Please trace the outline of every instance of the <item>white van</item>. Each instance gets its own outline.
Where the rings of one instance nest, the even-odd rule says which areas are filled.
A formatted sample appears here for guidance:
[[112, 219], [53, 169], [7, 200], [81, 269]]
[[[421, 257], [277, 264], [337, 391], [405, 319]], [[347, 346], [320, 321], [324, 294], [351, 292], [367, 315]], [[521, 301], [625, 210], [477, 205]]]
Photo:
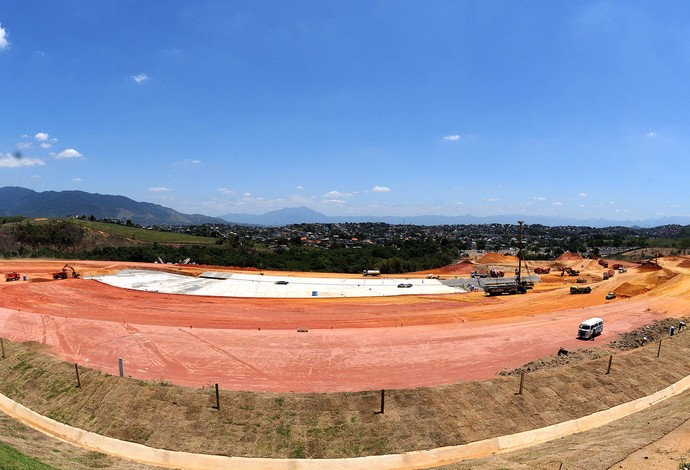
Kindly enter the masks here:
[[603, 320], [600, 318], [593, 317], [583, 322], [579, 325], [578, 332], [578, 338], [583, 339], [594, 339], [595, 336], [602, 334], [604, 325]]

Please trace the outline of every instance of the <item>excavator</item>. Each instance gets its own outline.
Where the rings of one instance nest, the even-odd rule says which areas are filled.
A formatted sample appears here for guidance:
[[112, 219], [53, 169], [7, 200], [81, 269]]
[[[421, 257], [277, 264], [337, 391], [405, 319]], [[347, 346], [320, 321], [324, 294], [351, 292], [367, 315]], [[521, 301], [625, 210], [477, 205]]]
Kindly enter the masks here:
[[[53, 273], [53, 279], [66, 279], [69, 277], [75, 278], [79, 278], [80, 274], [70, 265], [66, 264], [61, 270]], [[71, 276], [68, 275], [68, 270], [72, 271], [71, 272]]]

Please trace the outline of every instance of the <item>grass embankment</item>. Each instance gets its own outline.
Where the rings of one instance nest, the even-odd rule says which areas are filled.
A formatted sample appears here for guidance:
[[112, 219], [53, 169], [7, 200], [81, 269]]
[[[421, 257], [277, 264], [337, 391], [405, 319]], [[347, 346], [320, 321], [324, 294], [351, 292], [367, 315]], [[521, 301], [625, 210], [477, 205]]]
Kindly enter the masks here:
[[497, 377], [492, 380], [418, 389], [386, 391], [385, 413], [378, 415], [380, 391], [321, 394], [288, 393], [284, 394], [220, 391], [220, 410], [215, 409], [214, 387], [195, 389], [110, 376], [93, 370], [80, 369], [82, 389], [76, 388], [74, 365], [62, 363], [42, 354], [41, 346], [6, 343], [7, 357], [0, 361], [1, 392], [40, 413], [62, 422], [98, 433], [155, 447], [185, 451], [237, 456], [315, 458], [342, 457], [392, 453], [460, 444], [541, 427], [587, 415], [652, 393], [690, 374], [687, 352], [690, 342], [690, 333], [683, 333], [663, 342], [659, 359], [656, 344], [615, 355], [611, 374], [606, 374], [608, 357], [559, 368], [532, 372], [526, 376], [523, 394], [517, 395], [519, 377]]
[[217, 238], [197, 236], [172, 232], [166, 232], [144, 229], [131, 226], [122, 225], [102, 222], [90, 221], [79, 219], [64, 219], [67, 221], [89, 229], [143, 242], [179, 245], [191, 244], [202, 245], [212, 245], [217, 242]]
[[55, 468], [44, 464], [37, 460], [27, 456], [13, 448], [0, 442], [0, 469], [7, 470], [52, 470]]

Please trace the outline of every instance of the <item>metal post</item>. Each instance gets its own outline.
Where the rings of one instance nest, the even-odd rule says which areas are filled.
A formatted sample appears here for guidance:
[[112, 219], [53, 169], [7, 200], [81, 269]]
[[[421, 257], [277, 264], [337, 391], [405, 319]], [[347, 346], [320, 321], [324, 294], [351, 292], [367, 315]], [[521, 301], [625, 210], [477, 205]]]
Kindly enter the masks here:
[[75, 362], [75, 368], [77, 383], [77, 388], [81, 388], [79, 373], [78, 365]]
[[380, 414], [384, 414], [385, 406], [385, 390], [383, 389], [381, 390], [380, 401]]
[[662, 339], [660, 339], [659, 342], [657, 354], [657, 358], [660, 357], [660, 353], [661, 349]]
[[610, 373], [612, 364], [613, 355], [611, 355], [609, 356], [608, 367], [606, 373], [607, 376]]
[[124, 372], [123, 359], [121, 358], [118, 359], [119, 367], [119, 373], [120, 377], [124, 377]]
[[219, 394], [219, 390], [218, 383], [216, 383], [215, 386], [216, 404], [216, 409], [219, 410], [220, 410]]
[[519, 390], [518, 395], [522, 395], [524, 382], [525, 371], [524, 370], [521, 372], [520, 379]]
[[4, 342], [3, 338], [0, 338], [0, 343], [2, 358], [4, 359], [6, 357], [5, 354]]

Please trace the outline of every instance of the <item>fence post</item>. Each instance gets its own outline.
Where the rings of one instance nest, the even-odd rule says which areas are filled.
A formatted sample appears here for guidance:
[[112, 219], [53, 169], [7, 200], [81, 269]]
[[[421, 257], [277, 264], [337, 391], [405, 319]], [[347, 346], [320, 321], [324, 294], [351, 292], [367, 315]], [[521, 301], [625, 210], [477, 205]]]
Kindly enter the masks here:
[[657, 358], [660, 357], [660, 353], [661, 349], [662, 339], [659, 339], [658, 349], [657, 354]]
[[78, 365], [75, 362], [75, 368], [77, 384], [77, 388], [81, 388], [79, 373]]
[[607, 376], [610, 373], [612, 364], [613, 355], [611, 355], [609, 356], [608, 367], [606, 373]]
[[118, 359], [119, 369], [119, 373], [120, 377], [124, 377], [124, 372], [123, 359], [121, 358]]
[[385, 406], [385, 389], [381, 389], [380, 400], [380, 409], [379, 414], [384, 414]]
[[4, 342], [3, 338], [0, 338], [0, 343], [2, 358], [4, 359], [6, 357], [5, 354]]
[[220, 410], [219, 393], [219, 387], [217, 382], [215, 385], [216, 407], [214, 407], [218, 410]]
[[521, 371], [519, 387], [518, 395], [522, 395], [524, 382], [525, 370]]

